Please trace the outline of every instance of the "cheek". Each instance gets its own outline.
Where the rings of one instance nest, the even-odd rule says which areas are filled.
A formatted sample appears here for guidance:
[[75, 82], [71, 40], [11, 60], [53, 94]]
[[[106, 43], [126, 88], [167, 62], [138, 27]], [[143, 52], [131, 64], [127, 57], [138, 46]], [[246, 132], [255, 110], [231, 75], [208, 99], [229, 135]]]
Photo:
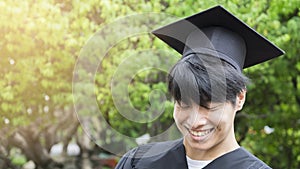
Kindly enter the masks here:
[[226, 117], [225, 112], [219, 111], [215, 112], [209, 112], [208, 117], [209, 121], [215, 125], [216, 126], [220, 125], [221, 124], [225, 121]]
[[176, 123], [180, 123], [184, 121], [188, 118], [188, 113], [181, 111], [180, 110], [175, 108], [173, 113], [173, 117]]
[[179, 121], [180, 121], [180, 115], [178, 114], [180, 114], [179, 110], [175, 109], [174, 109], [173, 113], [173, 117], [176, 123]]
[[221, 111], [214, 112], [210, 112], [209, 115], [209, 120], [217, 126], [222, 125], [222, 126], [225, 125], [233, 123], [235, 114], [234, 111], [234, 110], [229, 107], [230, 108], [227, 108]]

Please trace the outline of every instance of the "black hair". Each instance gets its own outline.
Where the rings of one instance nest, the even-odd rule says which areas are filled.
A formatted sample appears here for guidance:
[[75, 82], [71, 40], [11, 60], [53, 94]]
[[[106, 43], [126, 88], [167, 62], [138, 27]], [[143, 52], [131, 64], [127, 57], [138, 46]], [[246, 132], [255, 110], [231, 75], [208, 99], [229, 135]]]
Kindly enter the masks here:
[[249, 81], [247, 77], [237, 70], [231, 65], [225, 61], [212, 56], [201, 54], [190, 54], [177, 62], [170, 71], [168, 78], [168, 90], [171, 95], [175, 101], [184, 103], [189, 104], [193, 101], [201, 106], [207, 107], [210, 102], [229, 102], [235, 105], [237, 95], [241, 92], [246, 89], [246, 86]]

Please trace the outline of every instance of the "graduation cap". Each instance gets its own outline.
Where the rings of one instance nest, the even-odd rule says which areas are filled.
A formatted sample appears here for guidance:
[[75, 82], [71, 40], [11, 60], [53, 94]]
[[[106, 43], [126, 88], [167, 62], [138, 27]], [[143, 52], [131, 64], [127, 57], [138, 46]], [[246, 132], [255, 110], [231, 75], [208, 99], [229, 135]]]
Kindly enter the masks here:
[[240, 71], [245, 68], [261, 63], [284, 54], [284, 51], [279, 48], [265, 38], [236, 17], [221, 6], [215, 6], [215, 7], [180, 20], [153, 31], [152, 33], [185, 57], [186, 56], [192, 53], [208, 54], [219, 58], [227, 62]]

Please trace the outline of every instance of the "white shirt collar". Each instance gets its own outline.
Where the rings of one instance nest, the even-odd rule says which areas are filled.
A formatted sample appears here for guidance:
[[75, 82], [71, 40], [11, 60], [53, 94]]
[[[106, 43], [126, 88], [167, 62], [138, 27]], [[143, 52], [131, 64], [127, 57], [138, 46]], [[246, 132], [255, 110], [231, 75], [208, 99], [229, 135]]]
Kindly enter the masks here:
[[210, 163], [212, 160], [203, 160], [205, 161], [199, 160], [194, 160], [190, 158], [187, 156], [186, 156], [188, 167], [190, 169], [201, 169]]

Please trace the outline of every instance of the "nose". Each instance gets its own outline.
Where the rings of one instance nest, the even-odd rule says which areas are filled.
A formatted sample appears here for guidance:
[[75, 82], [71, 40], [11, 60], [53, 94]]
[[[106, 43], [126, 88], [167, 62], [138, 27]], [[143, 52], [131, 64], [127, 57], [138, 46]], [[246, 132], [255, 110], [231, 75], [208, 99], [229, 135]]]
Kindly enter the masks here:
[[190, 119], [190, 121], [193, 127], [199, 126], [206, 125], [208, 121], [208, 111], [200, 108], [196, 110], [193, 110], [193, 112], [191, 112]]

